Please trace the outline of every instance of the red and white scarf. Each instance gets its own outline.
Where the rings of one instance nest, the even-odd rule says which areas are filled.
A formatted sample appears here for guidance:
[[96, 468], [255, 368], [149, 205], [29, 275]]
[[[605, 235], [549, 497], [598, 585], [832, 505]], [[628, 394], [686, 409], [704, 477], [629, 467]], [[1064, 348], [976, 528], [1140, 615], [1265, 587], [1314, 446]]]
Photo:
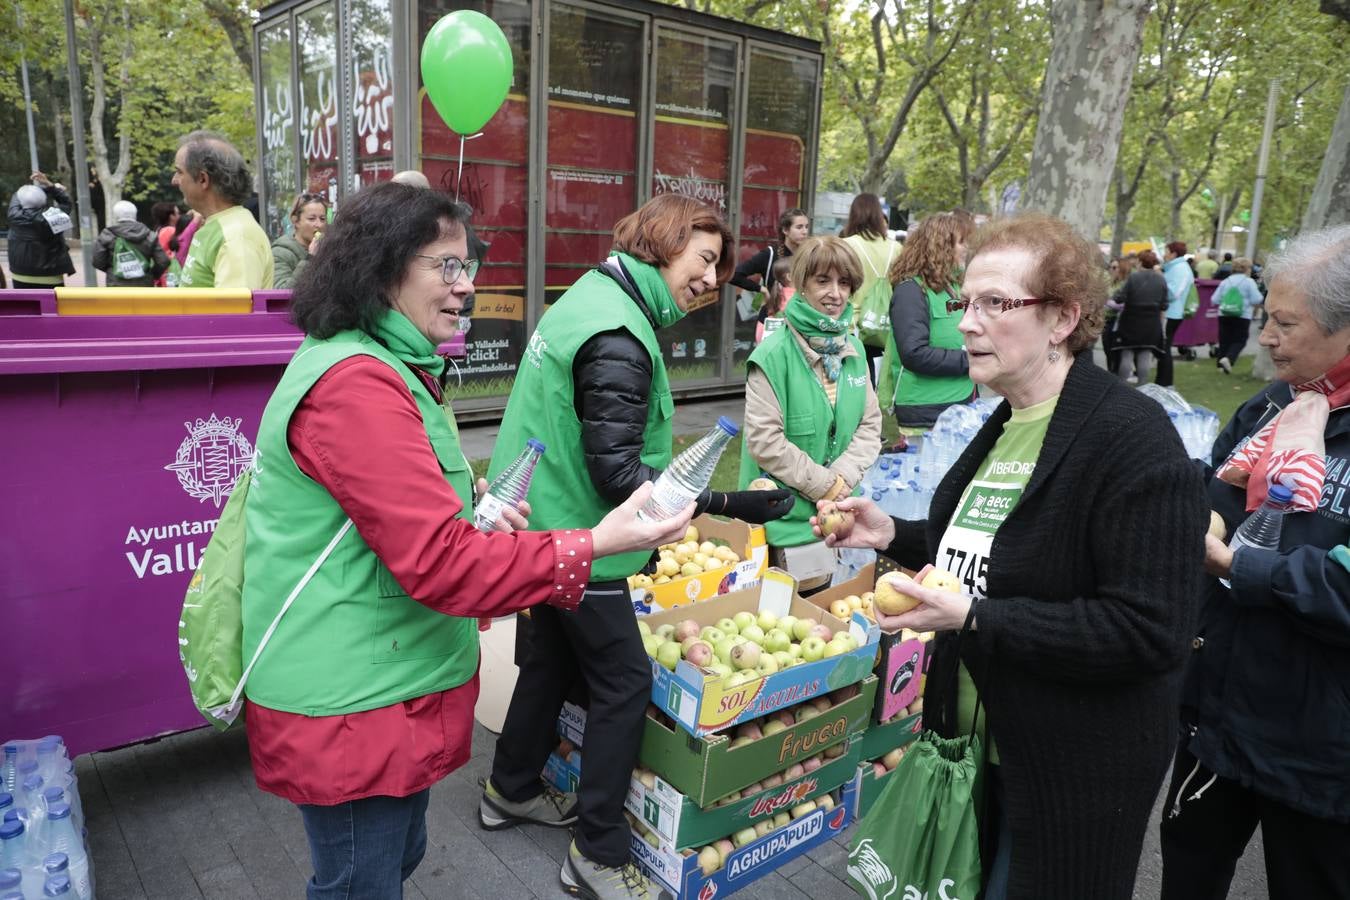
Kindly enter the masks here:
[[1350, 402], [1350, 355], [1317, 379], [1294, 386], [1295, 400], [1235, 451], [1217, 471], [1217, 478], [1246, 490], [1246, 507], [1249, 512], [1256, 510], [1265, 499], [1270, 487], [1280, 483], [1293, 492], [1292, 510], [1315, 511], [1320, 500], [1326, 469], [1324, 435], [1330, 411]]

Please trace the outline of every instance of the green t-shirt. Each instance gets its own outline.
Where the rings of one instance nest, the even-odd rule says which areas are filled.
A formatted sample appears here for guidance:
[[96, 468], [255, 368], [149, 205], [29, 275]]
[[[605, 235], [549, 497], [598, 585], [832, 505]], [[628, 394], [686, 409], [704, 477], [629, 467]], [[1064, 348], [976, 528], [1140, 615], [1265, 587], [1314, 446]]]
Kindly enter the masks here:
[[270, 244], [266, 235], [247, 209], [241, 206], [234, 206], [208, 217], [192, 238], [179, 280], [179, 287], [208, 288], [240, 288], [252, 290], [272, 289], [274, 262]]
[[[966, 488], [940, 543], [936, 564], [957, 576], [967, 597], [977, 601], [987, 596], [986, 578], [991, 546], [998, 529], [1016, 507], [1034, 471], [1058, 399], [1058, 395], [1036, 405], [1012, 411], [1002, 433]], [[976, 697], [975, 686], [963, 664], [959, 674], [958, 723], [968, 723], [972, 719]], [[979, 727], [993, 765], [999, 762], [996, 746], [988, 739], [983, 718]]]

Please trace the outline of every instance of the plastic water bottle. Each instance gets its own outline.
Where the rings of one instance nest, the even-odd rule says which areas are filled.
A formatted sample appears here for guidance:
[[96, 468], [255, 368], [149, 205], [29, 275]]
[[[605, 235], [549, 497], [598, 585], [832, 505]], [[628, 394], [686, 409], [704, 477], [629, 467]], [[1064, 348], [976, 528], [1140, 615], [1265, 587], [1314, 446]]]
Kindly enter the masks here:
[[22, 879], [22, 873], [18, 868], [10, 867], [0, 868], [0, 900], [10, 896], [12, 892], [19, 892]]
[[52, 735], [38, 740], [36, 748], [36, 759], [38, 763], [38, 772], [47, 784], [51, 784], [58, 773], [64, 770], [65, 755], [63, 742], [60, 737]]
[[19, 745], [14, 741], [8, 741], [3, 746], [4, 755], [3, 761], [0, 765], [0, 778], [3, 782], [0, 789], [10, 793], [14, 792], [18, 783], [17, 777], [18, 767]]
[[[1279, 550], [1283, 517], [1292, 500], [1292, 492], [1283, 485], [1275, 485], [1270, 488], [1266, 499], [1261, 506], [1238, 527], [1229, 544], [1230, 549], [1236, 551], [1243, 547], [1265, 550]], [[1224, 587], [1232, 587], [1229, 579], [1220, 579]]]
[[92, 893], [89, 862], [82, 838], [70, 817], [70, 806], [64, 803], [57, 803], [48, 811], [47, 849], [52, 853], [64, 853], [68, 859], [70, 879], [74, 895], [82, 900], [90, 900]]
[[474, 524], [480, 531], [489, 532], [493, 531], [504, 510], [510, 508], [526, 498], [534, 471], [540, 458], [545, 451], [545, 444], [531, 437], [522, 452], [490, 484], [487, 491], [479, 501], [474, 512]]
[[72, 879], [64, 874], [58, 874], [47, 879], [43, 888], [43, 897], [68, 897], [79, 896], [72, 889]]
[[726, 417], [719, 417], [713, 429], [673, 459], [668, 468], [658, 477], [650, 497], [638, 514], [639, 518], [651, 522], [668, 520], [679, 513], [708, 487], [720, 456], [740, 429]]
[[16, 819], [0, 824], [0, 868], [13, 868], [20, 869], [26, 861], [25, 827], [22, 821]]

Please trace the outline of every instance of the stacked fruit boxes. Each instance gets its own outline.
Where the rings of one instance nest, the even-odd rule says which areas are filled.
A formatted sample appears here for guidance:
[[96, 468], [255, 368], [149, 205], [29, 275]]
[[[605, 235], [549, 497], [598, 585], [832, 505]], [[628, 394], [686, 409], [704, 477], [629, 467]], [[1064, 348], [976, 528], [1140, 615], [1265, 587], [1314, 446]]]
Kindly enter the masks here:
[[[872, 718], [878, 681], [871, 675], [880, 637], [876, 626], [860, 615], [841, 620], [797, 597], [792, 577], [771, 568], [758, 588], [728, 594], [640, 620], [651, 637], [684, 635], [673, 660], [652, 640], [653, 694], [627, 805], [634, 828], [634, 858], [676, 900], [730, 893], [841, 833], [851, 822], [856, 799], [860, 741]], [[569, 706], [559, 724], [565, 740], [546, 768], [546, 777], [560, 788], [573, 789], [581, 772], [574, 746], [584, 741], [584, 714]]]

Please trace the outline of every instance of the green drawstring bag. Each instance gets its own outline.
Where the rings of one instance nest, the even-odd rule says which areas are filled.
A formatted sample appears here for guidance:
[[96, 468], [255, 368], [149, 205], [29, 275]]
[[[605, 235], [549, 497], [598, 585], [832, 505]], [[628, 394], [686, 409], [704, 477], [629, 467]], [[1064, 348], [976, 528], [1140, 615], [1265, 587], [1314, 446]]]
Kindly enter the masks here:
[[984, 755], [979, 737], [973, 734], [947, 740], [926, 730], [904, 756], [866, 816], [858, 823], [848, 856], [847, 875], [860, 896], [869, 900], [923, 898], [934, 900], [976, 900], [981, 889], [982, 875], [977, 812]]
[[1183, 318], [1189, 318], [1195, 314], [1198, 310], [1200, 305], [1200, 299], [1197, 287], [1192, 283], [1185, 302], [1183, 312]]
[[211, 725], [223, 731], [235, 724], [242, 707], [244, 686], [250, 673], [286, 611], [353, 524], [348, 518], [293, 590], [263, 636], [247, 667], [243, 666], [242, 631], [242, 592], [244, 581], [245, 539], [245, 505], [254, 470], [246, 469], [235, 484], [185, 594], [179, 624], [179, 653], [195, 706]]

